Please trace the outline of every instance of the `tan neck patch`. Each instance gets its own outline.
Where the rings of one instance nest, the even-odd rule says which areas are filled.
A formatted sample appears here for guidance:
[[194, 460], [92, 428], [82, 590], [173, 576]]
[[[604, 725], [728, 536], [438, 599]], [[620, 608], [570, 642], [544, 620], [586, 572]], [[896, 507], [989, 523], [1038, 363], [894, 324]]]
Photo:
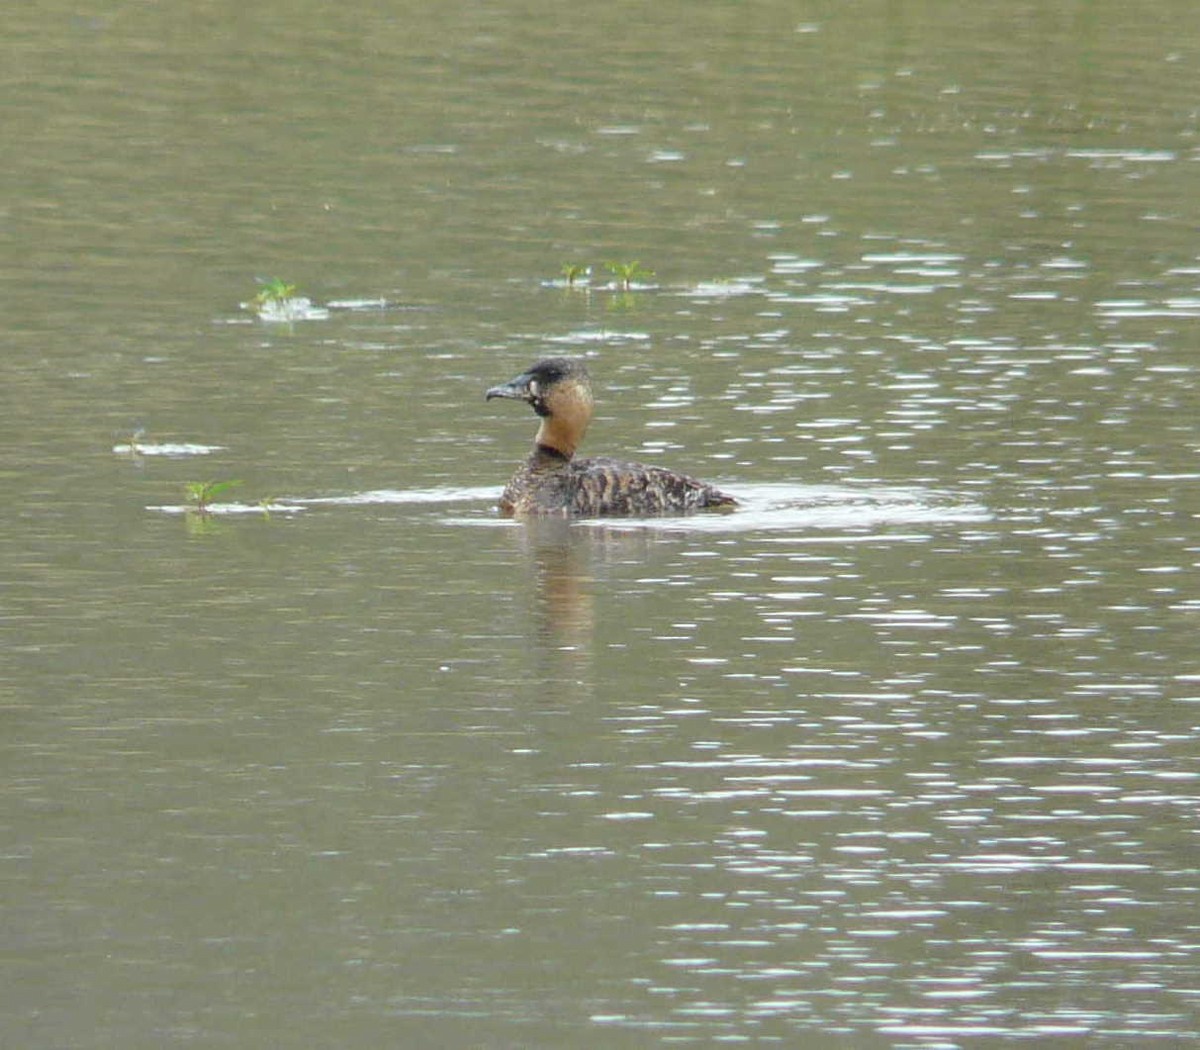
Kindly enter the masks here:
[[555, 387], [544, 399], [550, 414], [542, 418], [536, 438], [537, 444], [553, 448], [569, 458], [573, 455], [581, 442], [592, 417], [593, 409], [593, 400], [588, 384], [576, 380], [563, 383]]

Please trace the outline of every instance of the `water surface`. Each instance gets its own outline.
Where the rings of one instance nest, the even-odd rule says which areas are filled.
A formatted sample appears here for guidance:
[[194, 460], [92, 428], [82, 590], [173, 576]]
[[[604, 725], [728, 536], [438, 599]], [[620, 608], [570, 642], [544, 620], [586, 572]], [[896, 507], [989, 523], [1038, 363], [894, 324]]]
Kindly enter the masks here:
[[[4, 883], [8, 960], [0, 1031], [11, 1046], [630, 1046], [748, 1042], [788, 1046], [1183, 1045], [1200, 1035], [1197, 948], [1198, 458], [1195, 5], [1159, 0], [1134, 9], [1106, 3], [918, 10], [865, 2], [795, 10], [793, 5], [409, 5], [329, 12], [270, 5], [80, 11], [45, 2], [9, 14], [6, 75], [4, 443]], [[741, 495], [737, 514], [643, 521], [507, 523], [490, 504], [531, 437], [534, 417], [483, 404], [483, 391], [546, 352], [586, 355], [601, 398], [586, 449], [678, 467]], [[296, 284], [314, 311], [270, 322], [243, 306], [272, 277]], [[184, 513], [186, 483], [237, 479], [217, 514]], [[653, 273], [621, 292], [603, 264], [636, 260]], [[591, 266], [586, 285], [565, 288], [563, 264]]]

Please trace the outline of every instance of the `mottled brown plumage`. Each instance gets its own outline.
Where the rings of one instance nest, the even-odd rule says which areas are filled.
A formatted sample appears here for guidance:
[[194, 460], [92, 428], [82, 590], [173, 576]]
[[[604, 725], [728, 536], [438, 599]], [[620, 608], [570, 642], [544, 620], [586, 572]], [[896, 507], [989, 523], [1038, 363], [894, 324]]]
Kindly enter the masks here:
[[529, 402], [541, 421], [532, 453], [508, 483], [499, 502], [500, 511], [514, 516], [563, 516], [656, 515], [688, 512], [708, 508], [730, 508], [736, 505], [734, 498], [703, 482], [667, 469], [603, 457], [575, 459], [574, 455], [592, 417], [593, 403], [590, 379], [582, 362], [568, 358], [549, 358], [540, 361], [509, 382], [487, 390], [485, 399], [508, 398]]

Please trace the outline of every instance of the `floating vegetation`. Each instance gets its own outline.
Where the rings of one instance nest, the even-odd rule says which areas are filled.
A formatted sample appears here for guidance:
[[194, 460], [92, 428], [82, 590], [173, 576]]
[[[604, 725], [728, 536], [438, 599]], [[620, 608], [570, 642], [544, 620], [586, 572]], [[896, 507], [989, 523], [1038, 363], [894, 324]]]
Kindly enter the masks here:
[[590, 278], [592, 267], [577, 263], [565, 263], [560, 271], [568, 287], [575, 287], [581, 284], [586, 284]]
[[575, 262], [568, 262], [561, 266], [558, 277], [544, 280], [540, 282], [543, 287], [567, 290], [588, 290], [592, 273], [592, 266]]
[[254, 311], [261, 321], [288, 323], [301, 320], [322, 320], [328, 318], [330, 310], [314, 305], [309, 298], [297, 295], [297, 286], [277, 277], [268, 280], [259, 278], [261, 289], [250, 301], [242, 306]]
[[188, 503], [188, 509], [204, 518], [210, 514], [213, 501], [219, 496], [241, 484], [240, 480], [189, 482], [185, 484], [185, 492]]
[[[638, 260], [626, 262], [618, 262], [612, 261], [604, 263], [604, 268], [616, 279], [604, 286], [607, 290], [626, 292], [634, 290], [649, 290], [657, 285], [644, 283], [647, 279], [655, 277], [654, 271], [643, 267]], [[586, 289], [591, 287], [590, 283], [593, 271], [592, 266], [578, 262], [568, 262], [561, 266], [558, 278], [541, 282], [544, 286], [567, 289]]]
[[260, 278], [258, 280], [262, 287], [251, 302], [260, 309], [269, 306], [277, 306], [294, 297], [296, 290], [296, 285], [287, 283], [283, 279], [276, 277], [269, 280]]
[[623, 291], [629, 291], [633, 289], [636, 282], [655, 276], [655, 271], [644, 268], [639, 261], [635, 260], [627, 262], [606, 262], [605, 267], [616, 279], [618, 288]]

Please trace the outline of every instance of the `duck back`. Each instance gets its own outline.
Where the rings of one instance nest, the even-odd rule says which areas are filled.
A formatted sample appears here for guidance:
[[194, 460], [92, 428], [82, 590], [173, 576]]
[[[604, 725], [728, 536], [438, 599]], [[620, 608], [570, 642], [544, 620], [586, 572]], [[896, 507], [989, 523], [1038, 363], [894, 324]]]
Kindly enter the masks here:
[[609, 516], [657, 515], [683, 513], [708, 508], [734, 507], [735, 499], [707, 483], [671, 470], [607, 457], [584, 458], [568, 460], [539, 447], [509, 482], [500, 501], [501, 510], [518, 515]]

